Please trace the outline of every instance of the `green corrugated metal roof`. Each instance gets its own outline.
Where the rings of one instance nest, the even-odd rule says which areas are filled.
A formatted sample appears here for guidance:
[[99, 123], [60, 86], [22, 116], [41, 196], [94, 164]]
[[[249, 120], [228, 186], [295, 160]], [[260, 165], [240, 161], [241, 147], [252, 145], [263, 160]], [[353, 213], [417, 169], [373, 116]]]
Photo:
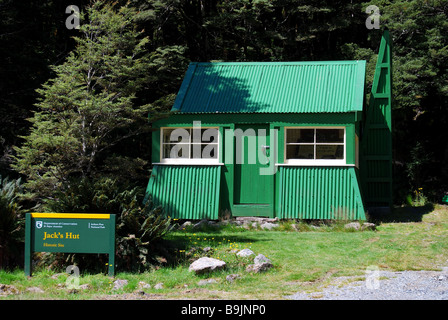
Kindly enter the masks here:
[[365, 60], [357, 61], [297, 62], [262, 62], [238, 63], [234, 62], [220, 63], [190, 63], [172, 110], [184, 113], [217, 113], [221, 112], [234, 113], [328, 113], [362, 111], [365, 79]]

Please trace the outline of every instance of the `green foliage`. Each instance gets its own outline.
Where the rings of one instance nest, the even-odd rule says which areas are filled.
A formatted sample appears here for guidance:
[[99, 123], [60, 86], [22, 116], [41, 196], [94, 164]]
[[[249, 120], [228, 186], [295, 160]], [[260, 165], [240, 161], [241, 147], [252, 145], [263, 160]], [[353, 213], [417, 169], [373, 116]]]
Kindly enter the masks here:
[[0, 177], [0, 182], [1, 186], [0, 195], [0, 268], [11, 267], [18, 264], [20, 258], [23, 244], [24, 224], [24, 219], [22, 209], [19, 203], [18, 197], [21, 191], [21, 183], [20, 179], [10, 181], [6, 178]]
[[[89, 177], [110, 169], [104, 167], [106, 160], [115, 156], [111, 149], [130, 138], [147, 131], [147, 115], [151, 107], [147, 104], [141, 105], [134, 103], [137, 92], [145, 82], [148, 69], [148, 56], [144, 49], [149, 39], [143, 37], [132, 22], [137, 13], [132, 8], [125, 6], [115, 10], [114, 6], [97, 1], [93, 3], [82, 17], [80, 36], [75, 37], [76, 49], [70, 53], [64, 64], [52, 67], [57, 76], [37, 90], [41, 97], [33, 117], [29, 119], [32, 124], [30, 134], [24, 137], [24, 143], [15, 149], [17, 153], [14, 169], [27, 177], [25, 187], [30, 191], [29, 196], [39, 201], [52, 197], [53, 192], [73, 176]], [[114, 169], [115, 175], [120, 176], [122, 165]]]
[[[170, 230], [171, 219], [165, 216], [160, 208], [153, 208], [149, 202], [142, 206], [143, 193], [141, 188], [118, 184], [117, 179], [107, 178], [89, 179], [85, 178], [73, 179], [54, 193], [54, 197], [46, 200], [43, 210], [50, 212], [104, 213], [116, 214], [116, 259], [117, 267], [121, 270], [142, 270], [150, 268], [155, 256], [150, 249], [152, 245], [162, 238]], [[90, 255], [63, 254], [51, 256], [41, 261], [47, 265], [51, 259], [55, 265], [64, 266], [67, 262], [79, 264], [80, 268], [97, 270], [100, 265], [97, 258]]]

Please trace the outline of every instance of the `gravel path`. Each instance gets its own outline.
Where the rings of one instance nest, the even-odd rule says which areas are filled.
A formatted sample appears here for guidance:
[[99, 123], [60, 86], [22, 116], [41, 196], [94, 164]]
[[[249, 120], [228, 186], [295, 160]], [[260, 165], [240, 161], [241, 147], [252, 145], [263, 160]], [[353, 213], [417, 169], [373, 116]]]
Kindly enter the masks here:
[[[365, 280], [349, 282], [350, 277], [338, 277], [333, 280], [331, 285], [312, 293], [298, 292], [284, 298], [295, 300], [448, 300], [448, 266], [439, 271], [405, 271], [399, 272], [377, 271], [366, 273]], [[361, 277], [351, 277], [358, 279]]]

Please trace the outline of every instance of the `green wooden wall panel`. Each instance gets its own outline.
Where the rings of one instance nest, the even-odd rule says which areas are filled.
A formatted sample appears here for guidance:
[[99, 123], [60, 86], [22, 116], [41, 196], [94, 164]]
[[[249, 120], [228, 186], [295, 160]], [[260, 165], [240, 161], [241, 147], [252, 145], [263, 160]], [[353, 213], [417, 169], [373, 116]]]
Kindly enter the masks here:
[[367, 207], [392, 207], [392, 122], [391, 118], [392, 100], [392, 63], [391, 42], [388, 30], [385, 29], [380, 45], [378, 56], [369, 103], [366, 112], [366, 118], [364, 126], [363, 134], [360, 141], [360, 169], [363, 195]]

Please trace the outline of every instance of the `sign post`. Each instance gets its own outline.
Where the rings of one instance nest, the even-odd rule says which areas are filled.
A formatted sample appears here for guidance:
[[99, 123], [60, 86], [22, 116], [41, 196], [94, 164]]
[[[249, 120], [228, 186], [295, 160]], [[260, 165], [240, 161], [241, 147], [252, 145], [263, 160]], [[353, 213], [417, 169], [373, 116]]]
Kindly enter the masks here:
[[109, 276], [114, 276], [115, 270], [115, 214], [109, 214], [46, 213], [26, 213], [25, 240], [25, 263], [24, 267], [26, 276], [31, 276], [32, 272], [32, 256], [33, 252], [51, 252], [74, 253], [104, 253], [109, 255], [108, 272]]

